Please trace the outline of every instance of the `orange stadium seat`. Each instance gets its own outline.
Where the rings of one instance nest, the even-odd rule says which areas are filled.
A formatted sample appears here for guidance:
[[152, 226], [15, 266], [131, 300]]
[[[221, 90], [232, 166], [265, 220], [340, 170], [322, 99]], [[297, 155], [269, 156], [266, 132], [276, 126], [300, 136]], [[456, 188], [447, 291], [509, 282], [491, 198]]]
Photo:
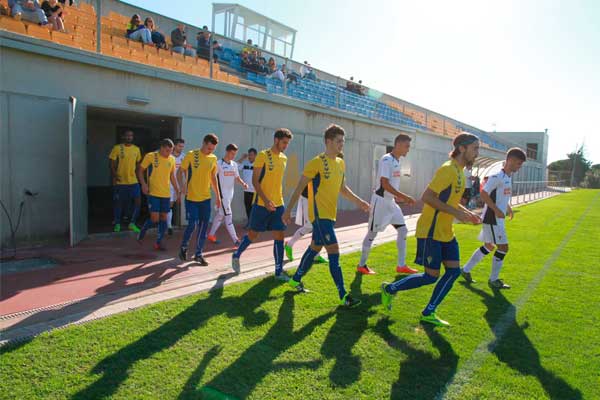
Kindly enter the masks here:
[[72, 34], [64, 33], [56, 31], [52, 31], [51, 35], [52, 39], [53, 42], [64, 45], [74, 47], [75, 45]]
[[142, 42], [135, 41], [131, 40], [127, 40], [128, 44], [128, 46], [130, 49], [134, 49], [140, 51], [140, 52], [143, 51], [143, 46]]
[[27, 35], [27, 32], [24, 23], [20, 21], [17, 21], [10, 17], [0, 16], [0, 29], [1, 29], [21, 34]]
[[30, 36], [41, 39], [50, 41], [51, 40], [51, 36], [49, 28], [50, 28], [50, 25], [41, 26], [37, 24], [31, 23], [27, 23], [26, 26], [27, 34]]

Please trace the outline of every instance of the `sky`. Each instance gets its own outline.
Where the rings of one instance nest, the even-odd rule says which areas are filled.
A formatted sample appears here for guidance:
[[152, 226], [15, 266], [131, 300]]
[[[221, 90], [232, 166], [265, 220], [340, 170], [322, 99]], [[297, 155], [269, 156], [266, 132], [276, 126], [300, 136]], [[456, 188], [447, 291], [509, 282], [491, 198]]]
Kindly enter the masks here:
[[[293, 58], [298, 61], [308, 60], [314, 67], [345, 78], [362, 79], [365, 85], [488, 131], [548, 131], [550, 141], [548, 162], [564, 158], [579, 145], [585, 144], [586, 158], [600, 164], [600, 22], [600, 0], [498, 0], [494, 1], [464, 0], [375, 0], [371, 2], [356, 0], [311, 0], [295, 1], [237, 0], [238, 3], [298, 30]], [[212, 3], [207, 1], [159, 0], [126, 0], [128, 2], [196, 26], [211, 25]]]

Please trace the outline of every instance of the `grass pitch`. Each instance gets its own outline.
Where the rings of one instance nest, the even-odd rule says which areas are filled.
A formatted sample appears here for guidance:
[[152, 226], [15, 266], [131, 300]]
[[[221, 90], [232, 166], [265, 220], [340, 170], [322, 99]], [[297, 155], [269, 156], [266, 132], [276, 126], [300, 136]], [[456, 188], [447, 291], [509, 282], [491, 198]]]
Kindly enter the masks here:
[[[417, 320], [431, 293], [431, 286], [397, 294], [391, 314], [381, 310], [379, 283], [395, 279], [395, 244], [391, 243], [373, 249], [369, 263], [379, 274], [363, 277], [354, 273], [359, 254], [344, 255], [341, 260], [347, 286], [354, 296], [362, 298], [363, 304], [355, 310], [337, 310], [337, 294], [326, 265], [315, 265], [303, 282], [313, 292], [297, 296], [270, 277], [164, 303], [40, 336], [28, 342], [0, 349], [0, 399], [157, 399], [245, 398], [262, 399], [547, 399], [600, 399], [600, 392], [600, 191], [580, 190], [516, 209], [515, 220], [507, 224], [510, 247], [501, 276], [513, 289], [494, 293], [486, 284], [491, 262], [489, 255], [472, 273], [478, 283], [467, 287], [460, 278], [437, 312], [453, 324], [448, 329], [424, 327]], [[462, 225], [456, 227], [463, 263], [480, 244], [476, 240], [479, 227]], [[408, 239], [409, 261], [414, 257], [415, 238]]]

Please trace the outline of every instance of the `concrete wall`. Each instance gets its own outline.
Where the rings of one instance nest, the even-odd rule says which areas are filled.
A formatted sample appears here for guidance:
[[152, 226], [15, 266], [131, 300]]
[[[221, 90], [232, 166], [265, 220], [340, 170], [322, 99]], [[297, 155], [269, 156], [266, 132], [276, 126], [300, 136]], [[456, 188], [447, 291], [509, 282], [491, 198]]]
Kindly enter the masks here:
[[[9, 174], [2, 174], [2, 200], [15, 215], [24, 187], [41, 193], [36, 199], [28, 201], [19, 239], [65, 236], [68, 220], [67, 132], [66, 111], [68, 96], [74, 96], [84, 114], [87, 107], [98, 107], [168, 116], [180, 119], [182, 136], [189, 148], [198, 147], [205, 133], [214, 132], [220, 136], [219, 157], [227, 143], [235, 142], [244, 150], [249, 147], [265, 148], [271, 144], [273, 130], [281, 126], [290, 128], [296, 134], [288, 151], [289, 165], [284, 184], [286, 195], [291, 192], [306, 161], [322, 150], [322, 132], [329, 123], [339, 123], [347, 132], [346, 154], [348, 183], [359, 195], [368, 199], [371, 191], [375, 151], [392, 142], [401, 129], [335, 111], [322, 109], [297, 101], [199, 79], [184, 78], [181, 74], [163, 73], [144, 75], [131, 71], [133, 63], [108, 61], [99, 56], [91, 62], [86, 59], [81, 62], [39, 54], [44, 50], [32, 52], [0, 46], [0, 61], [3, 84], [0, 94], [2, 113], [2, 170]], [[82, 220], [87, 218], [87, 202], [85, 192], [88, 181], [103, 181], [106, 170], [105, 154], [109, 147], [107, 143], [100, 143], [96, 154], [87, 153], [86, 140], [96, 140], [102, 127], [92, 122], [87, 130], [85, 120], [76, 124], [74, 131], [77, 175], [75, 216], [81, 229], [87, 229]], [[450, 145], [450, 138], [418, 132], [408, 132], [414, 136], [413, 148], [405, 164], [411, 176], [404, 178], [403, 189], [414, 196], [419, 195], [438, 166], [446, 160]], [[238, 221], [244, 219], [241, 190], [234, 202], [234, 214]], [[148, 105], [134, 105], [127, 102], [128, 95], [148, 99]], [[103, 159], [99, 167], [102, 171], [93, 170], [87, 159], [97, 156]], [[2, 243], [6, 242], [9, 234], [2, 218]], [[502, 154], [486, 149], [483, 155], [500, 158]], [[351, 207], [346, 201], [341, 201], [342, 210]], [[45, 79], [31, 79], [32, 75]], [[79, 110], [78, 119], [84, 118]]]

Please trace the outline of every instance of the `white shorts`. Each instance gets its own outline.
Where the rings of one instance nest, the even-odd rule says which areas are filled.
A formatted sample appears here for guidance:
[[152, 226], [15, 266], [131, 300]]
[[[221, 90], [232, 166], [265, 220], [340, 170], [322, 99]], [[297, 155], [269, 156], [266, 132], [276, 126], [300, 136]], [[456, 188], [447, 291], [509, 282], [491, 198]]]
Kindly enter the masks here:
[[221, 201], [221, 207], [217, 209], [217, 210], [219, 214], [224, 216], [231, 215], [232, 213], [231, 208], [232, 198], [223, 197]]
[[303, 226], [311, 222], [309, 220], [308, 205], [308, 199], [302, 196], [300, 196], [296, 210], [295, 223], [296, 225]]
[[369, 231], [376, 232], [381, 232], [385, 230], [388, 225], [405, 225], [404, 217], [401, 209], [395, 201], [391, 199], [387, 199], [376, 194], [373, 194], [371, 201], [371, 210], [369, 216], [369, 226], [368, 224]]
[[496, 219], [496, 225], [484, 224], [483, 223], [481, 231], [479, 235], [478, 240], [485, 243], [502, 244], [508, 244], [508, 239], [506, 234], [505, 225], [505, 219]]

